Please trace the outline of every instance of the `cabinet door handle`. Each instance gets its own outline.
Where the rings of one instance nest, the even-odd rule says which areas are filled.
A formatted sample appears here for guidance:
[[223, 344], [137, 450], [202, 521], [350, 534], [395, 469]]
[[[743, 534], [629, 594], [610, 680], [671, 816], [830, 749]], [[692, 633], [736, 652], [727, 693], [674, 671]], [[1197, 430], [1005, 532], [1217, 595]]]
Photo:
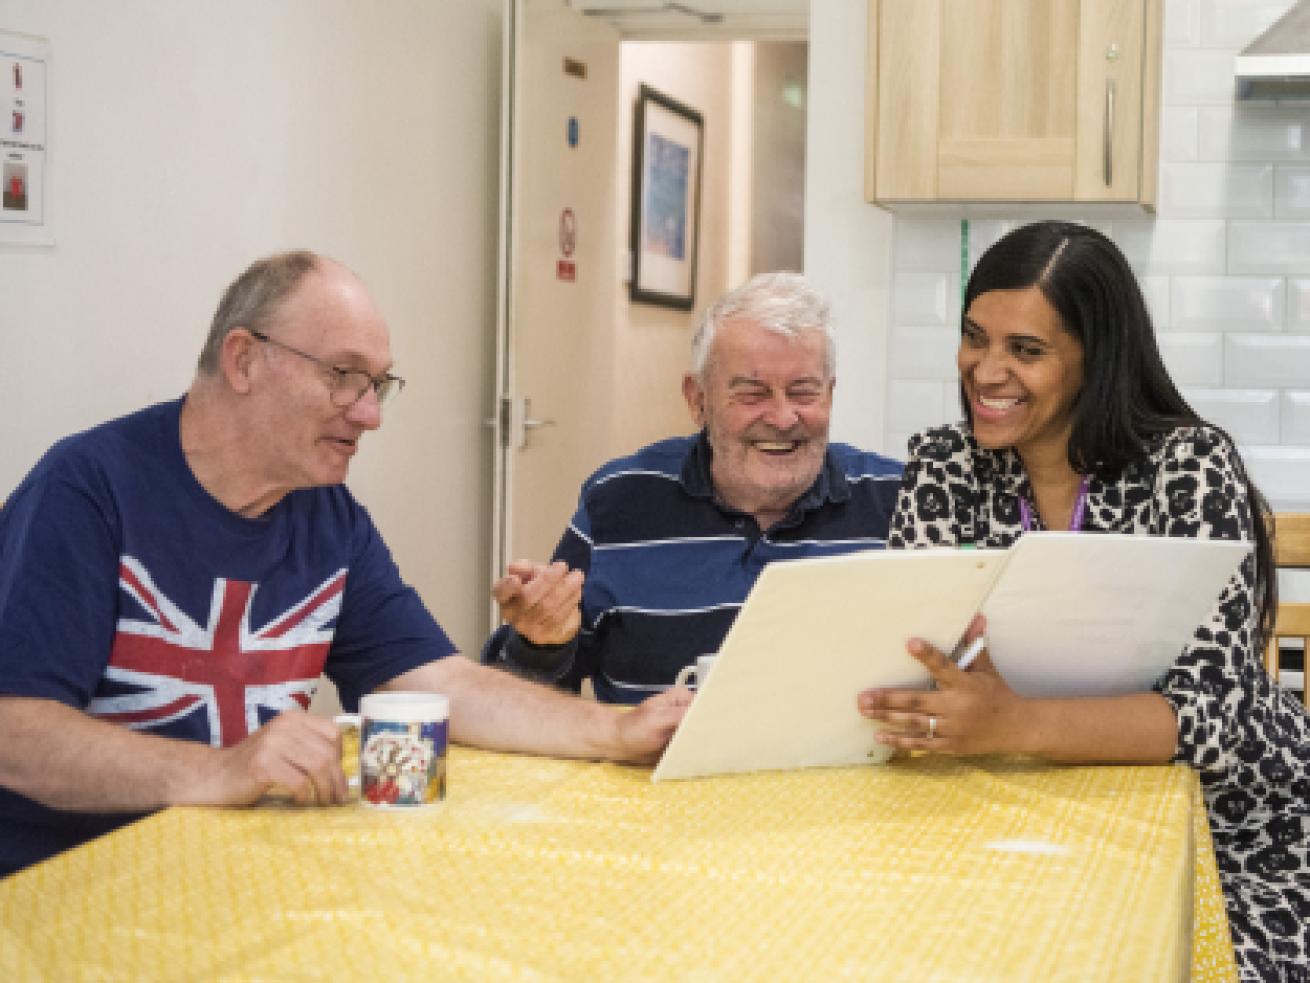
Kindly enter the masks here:
[[1113, 136], [1115, 121], [1115, 108], [1116, 90], [1114, 78], [1107, 78], [1106, 83], [1105, 109], [1104, 150], [1103, 170], [1105, 186], [1110, 187], [1113, 181]]

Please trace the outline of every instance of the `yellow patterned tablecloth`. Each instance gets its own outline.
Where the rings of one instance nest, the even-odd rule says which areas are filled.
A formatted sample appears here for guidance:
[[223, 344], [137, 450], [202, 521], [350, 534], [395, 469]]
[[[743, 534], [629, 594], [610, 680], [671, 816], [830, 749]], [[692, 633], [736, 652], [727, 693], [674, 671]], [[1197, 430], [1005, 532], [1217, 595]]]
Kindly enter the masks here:
[[1194, 867], [1202, 860], [1196, 910], [1219, 924], [1195, 937], [1201, 978], [1232, 978], [1232, 958], [1214, 882], [1203, 823], [1195, 827], [1197, 780], [1185, 767], [1049, 767], [1023, 762], [919, 758], [886, 766], [738, 776], [651, 785], [648, 770], [456, 749], [450, 754], [449, 799], [439, 807], [406, 815], [354, 806], [331, 809], [172, 809], [0, 882], [0, 963], [7, 979], [240, 980], [315, 979], [783, 979], [1160, 981], [1186, 978], [1191, 961]]

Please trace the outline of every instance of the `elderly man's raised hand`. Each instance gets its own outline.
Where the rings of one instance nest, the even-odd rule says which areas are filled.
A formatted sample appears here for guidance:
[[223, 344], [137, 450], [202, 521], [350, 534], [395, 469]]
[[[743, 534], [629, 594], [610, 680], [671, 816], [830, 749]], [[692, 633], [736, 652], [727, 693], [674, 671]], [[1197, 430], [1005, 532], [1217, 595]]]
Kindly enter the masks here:
[[521, 637], [535, 645], [562, 645], [573, 639], [581, 625], [581, 596], [584, 577], [581, 571], [570, 570], [563, 561], [556, 561], [548, 565], [520, 559], [510, 564], [504, 577], [494, 583], [492, 592], [503, 617]]
[[287, 798], [299, 805], [332, 805], [347, 802], [348, 787], [341, 763], [341, 741], [336, 725], [331, 719], [312, 716], [298, 709], [284, 711], [233, 747], [217, 752], [212, 759], [213, 766], [196, 773], [193, 783], [181, 798], [184, 804], [239, 805], [252, 803], [267, 795]]

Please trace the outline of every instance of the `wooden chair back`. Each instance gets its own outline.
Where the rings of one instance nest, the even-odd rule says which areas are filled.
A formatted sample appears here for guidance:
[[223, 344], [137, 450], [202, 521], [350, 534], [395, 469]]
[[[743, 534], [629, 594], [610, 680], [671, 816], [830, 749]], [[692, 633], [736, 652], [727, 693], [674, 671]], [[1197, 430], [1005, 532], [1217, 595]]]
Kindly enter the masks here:
[[[1266, 667], [1275, 680], [1280, 678], [1279, 642], [1285, 639], [1299, 639], [1303, 647], [1302, 680], [1301, 695], [1304, 702], [1310, 703], [1310, 611], [1310, 601], [1294, 601], [1280, 600], [1273, 632], [1267, 643], [1265, 655]], [[1310, 571], [1310, 513], [1277, 513], [1275, 517], [1274, 551], [1276, 567], [1280, 569], [1302, 569]]]

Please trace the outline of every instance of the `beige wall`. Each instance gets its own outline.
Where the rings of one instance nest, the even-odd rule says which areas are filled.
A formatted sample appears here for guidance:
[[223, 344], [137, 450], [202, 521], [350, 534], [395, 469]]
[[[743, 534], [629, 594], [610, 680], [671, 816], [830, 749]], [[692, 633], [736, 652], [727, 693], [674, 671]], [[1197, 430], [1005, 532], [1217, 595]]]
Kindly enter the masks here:
[[477, 646], [484, 635], [488, 578], [490, 451], [481, 421], [490, 411], [494, 320], [501, 25], [501, 0], [389, 0], [384, 9], [343, 0], [188, 0], [176, 4], [149, 0], [0, 0], [0, 28], [48, 36], [52, 47], [49, 208], [57, 244], [49, 248], [0, 247], [0, 377], [9, 411], [0, 415], [0, 499], [7, 495], [50, 443], [66, 433], [183, 391], [220, 290], [252, 257], [301, 245], [337, 256], [363, 274], [392, 325], [397, 367], [411, 382], [354, 464], [351, 484], [373, 514], [405, 573], [462, 648]]
[[[627, 283], [619, 283], [615, 314], [612, 454], [626, 453], [646, 442], [693, 429], [680, 392], [680, 378], [688, 364], [690, 336], [698, 311], [756, 271], [802, 268], [804, 211], [806, 44], [625, 42], [621, 47], [618, 147], [617, 241], [624, 252], [629, 244], [633, 113], [640, 83], [645, 83], [702, 113], [705, 125], [695, 309], [692, 313], [629, 302]], [[800, 104], [789, 101], [795, 89], [799, 88]]]
[[[704, 121], [700, 227], [695, 296], [697, 309], [735, 284], [730, 268], [731, 236], [749, 236], [749, 217], [733, 207], [733, 46], [729, 44], [680, 44], [657, 42], [627, 43], [621, 45], [618, 138], [617, 240], [624, 251], [629, 243], [633, 115], [639, 87], [642, 82], [702, 113]], [[694, 313], [630, 302], [626, 283], [619, 283], [616, 296], [613, 388], [614, 402], [611, 455], [627, 453], [647, 442], [694, 429], [681, 395], [680, 379], [688, 364], [691, 327]]]
[[801, 270], [803, 266], [807, 61], [808, 45], [803, 43], [760, 43], [754, 46], [753, 97], [751, 136], [751, 171], [750, 274], [779, 270]]

